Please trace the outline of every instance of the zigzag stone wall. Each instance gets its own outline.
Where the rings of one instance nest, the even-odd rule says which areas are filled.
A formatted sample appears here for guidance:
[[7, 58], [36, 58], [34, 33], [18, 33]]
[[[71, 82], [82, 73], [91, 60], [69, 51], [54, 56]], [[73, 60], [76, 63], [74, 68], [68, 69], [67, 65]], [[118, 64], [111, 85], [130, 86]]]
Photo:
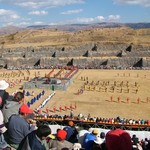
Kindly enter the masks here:
[[0, 49], [1, 52], [0, 57], [0, 66], [3, 67], [7, 66], [8, 68], [13, 67], [26, 67], [45, 66], [55, 66], [62, 65], [60, 66], [72, 65], [76, 65], [84, 67], [88, 67], [88, 66], [96, 68], [101, 67], [99, 66], [130, 67], [134, 66], [137, 67], [150, 67], [150, 47], [144, 47], [140, 45], [136, 46], [135, 45], [117, 44], [107, 43], [103, 44], [99, 43], [92, 43], [84, 45], [71, 47], [51, 47], [37, 48], [39, 49], [32, 47], [23, 48], [9, 49]]

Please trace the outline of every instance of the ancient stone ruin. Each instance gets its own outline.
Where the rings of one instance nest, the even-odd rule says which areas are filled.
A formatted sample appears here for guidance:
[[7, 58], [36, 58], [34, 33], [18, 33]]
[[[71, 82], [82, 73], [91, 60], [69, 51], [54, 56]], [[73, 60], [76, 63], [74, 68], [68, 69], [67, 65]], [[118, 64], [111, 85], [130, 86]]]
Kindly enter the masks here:
[[149, 47], [138, 45], [128, 44], [130, 45], [124, 44], [104, 43], [88, 43], [90, 44], [85, 44], [80, 46], [60, 47], [45, 47], [39, 48], [29, 47], [25, 48], [7, 49], [6, 48], [0, 49], [1, 52], [0, 57], [0, 67], [3, 68], [12, 69], [19, 68], [17, 69], [30, 68], [48, 67], [52, 66], [54, 67], [63, 66], [79, 66], [79, 68], [90, 68], [113, 67], [119, 68], [140, 67], [150, 67], [150, 47]]

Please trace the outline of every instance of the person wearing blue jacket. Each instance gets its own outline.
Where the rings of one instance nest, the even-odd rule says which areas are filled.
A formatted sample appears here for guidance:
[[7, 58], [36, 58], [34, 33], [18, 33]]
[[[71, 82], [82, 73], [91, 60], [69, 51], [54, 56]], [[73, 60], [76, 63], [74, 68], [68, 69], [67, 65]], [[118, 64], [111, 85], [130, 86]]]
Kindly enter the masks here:
[[95, 139], [96, 141], [96, 137], [99, 133], [100, 132], [96, 129], [93, 129], [92, 133], [86, 133], [86, 134], [83, 141], [83, 146], [85, 149], [86, 150], [91, 150], [91, 149], [93, 145]]
[[9, 118], [8, 129], [9, 144], [13, 147], [16, 148], [18, 148], [19, 145], [26, 135], [27, 135], [34, 130], [35, 130], [36, 123], [34, 122], [30, 123], [30, 121], [29, 123], [30, 117], [33, 112], [27, 105], [23, 104], [20, 108], [19, 110], [19, 114], [17, 115], [13, 115]]

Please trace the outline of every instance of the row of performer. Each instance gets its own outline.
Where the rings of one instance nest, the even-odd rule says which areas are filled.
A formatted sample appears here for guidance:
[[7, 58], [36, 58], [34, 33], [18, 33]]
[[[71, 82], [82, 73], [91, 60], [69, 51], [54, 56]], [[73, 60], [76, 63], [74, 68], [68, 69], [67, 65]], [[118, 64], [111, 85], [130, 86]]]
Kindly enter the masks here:
[[130, 93], [131, 92], [137, 94], [139, 90], [138, 86], [137, 88], [121, 88], [123, 87], [119, 88], [115, 88], [114, 86], [108, 87], [96, 86], [88, 85], [84, 85], [83, 88], [80, 88], [88, 91], [92, 91], [105, 92], [110, 92], [114, 93], [115, 91], [119, 93], [124, 93], [122, 92], [126, 93]]
[[[64, 105], [66, 106], [61, 106], [61, 105], [58, 107], [55, 106], [51, 109], [48, 107], [45, 108], [45, 111], [48, 115], [49, 113], [50, 112], [56, 113], [58, 110], [60, 112], [69, 110], [73, 110], [74, 108], [74, 111], [77, 107], [76, 103], [74, 104], [70, 104], [70, 106]], [[42, 114], [42, 109], [38, 109], [37, 112], [38, 114]]]
[[[139, 104], [140, 104], [141, 102], [148, 103], [150, 102], [150, 98], [148, 97], [144, 100], [142, 100], [142, 99], [138, 97], [136, 100], [136, 103]], [[122, 101], [121, 97], [117, 96], [119, 97], [115, 98], [112, 96], [110, 98], [110, 102], [115, 102], [113, 101], [120, 103]], [[128, 97], [125, 99], [126, 103], [130, 103], [131, 101], [132, 100]]]

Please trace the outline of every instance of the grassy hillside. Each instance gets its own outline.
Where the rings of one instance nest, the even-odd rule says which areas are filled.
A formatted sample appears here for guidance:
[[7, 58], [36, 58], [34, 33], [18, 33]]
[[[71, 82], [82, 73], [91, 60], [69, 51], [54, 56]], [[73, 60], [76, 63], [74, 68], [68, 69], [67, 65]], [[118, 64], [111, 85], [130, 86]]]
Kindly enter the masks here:
[[22, 47], [27, 47], [31, 46], [35, 47], [48, 46], [66, 46], [79, 45], [84, 44], [90, 42], [102, 42], [123, 43], [132, 43], [136, 45], [150, 46], [150, 28], [148, 29], [137, 29], [137, 30], [129, 28], [123, 27], [120, 28], [100, 28], [88, 30], [84, 30], [76, 32], [67, 32], [50, 29], [36, 29], [38, 30], [29, 29], [24, 31], [20, 31], [13, 34], [6, 35], [0, 36], [0, 47], [6, 47], [4, 48], [11, 47], [9, 48]]

